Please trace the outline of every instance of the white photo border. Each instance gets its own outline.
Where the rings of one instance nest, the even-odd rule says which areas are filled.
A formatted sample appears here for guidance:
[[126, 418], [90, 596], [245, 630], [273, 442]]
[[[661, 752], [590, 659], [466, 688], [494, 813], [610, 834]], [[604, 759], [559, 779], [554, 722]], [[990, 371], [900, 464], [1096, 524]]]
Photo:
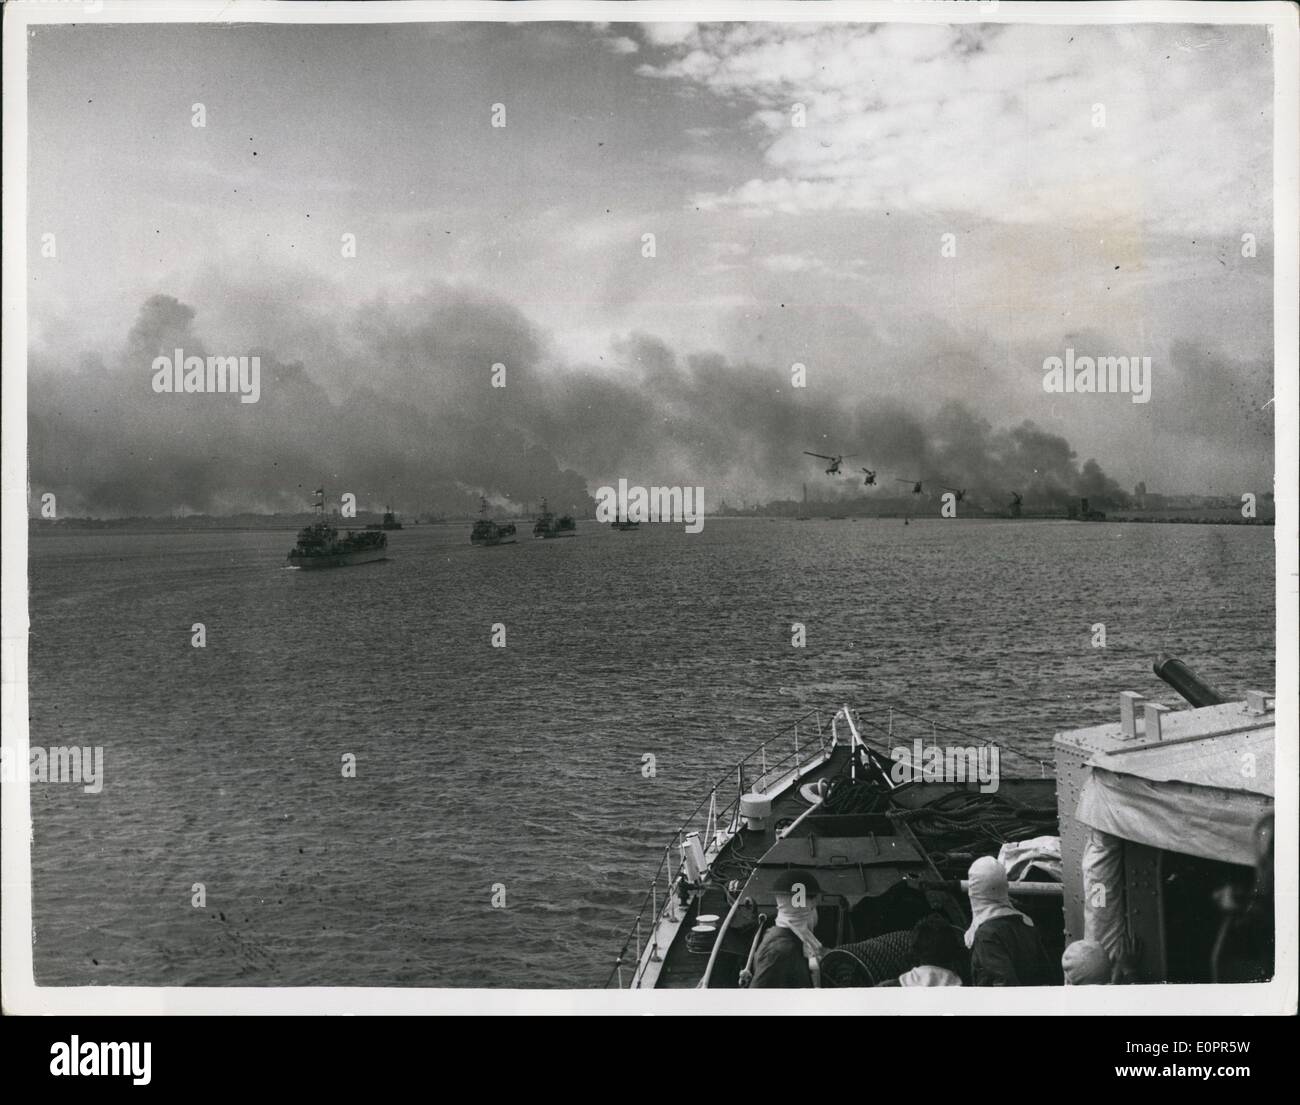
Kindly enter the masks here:
[[717, 21], [1094, 24], [1143, 23], [1269, 25], [1274, 40], [1274, 296], [1276, 636], [1276, 975], [1264, 984], [1002, 989], [915, 988], [779, 991], [549, 990], [299, 987], [40, 987], [33, 977], [30, 794], [25, 782], [2, 786], [3, 920], [0, 936], [0, 1001], [8, 1014], [109, 1015], [204, 1014], [782, 1014], [1116, 1015], [1294, 1014], [1297, 1001], [1297, 850], [1300, 728], [1297, 711], [1297, 597], [1300, 593], [1297, 487], [1300, 453], [1298, 378], [1300, 267], [1300, 38], [1295, 5], [1283, 2], [999, 2], [995, 0], [844, 0], [815, 4], [769, 0], [647, 0], [528, 0], [520, 3], [472, 2], [277, 3], [272, 0], [13, 0], [4, 7], [4, 143], [3, 344], [3, 416], [0, 518], [3, 528], [3, 740], [19, 764], [28, 762], [27, 439], [27, 45], [31, 26], [67, 23], [186, 23], [357, 24], [464, 21], [712, 22]]

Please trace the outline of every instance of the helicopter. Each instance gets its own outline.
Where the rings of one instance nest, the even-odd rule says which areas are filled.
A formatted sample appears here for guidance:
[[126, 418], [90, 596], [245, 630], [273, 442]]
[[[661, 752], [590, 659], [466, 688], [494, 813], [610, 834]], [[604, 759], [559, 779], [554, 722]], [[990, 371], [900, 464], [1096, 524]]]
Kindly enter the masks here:
[[945, 487], [943, 491], [952, 493], [955, 497], [955, 501], [959, 503], [963, 501], [966, 493], [966, 489], [957, 489]]
[[876, 483], [876, 472], [865, 467], [860, 470], [865, 474], [864, 486], [874, 486]]
[[923, 493], [923, 485], [922, 481], [915, 481], [903, 478], [896, 478], [896, 482], [907, 484], [912, 484], [912, 494], [916, 494], [918, 495]]
[[1013, 496], [1013, 501], [1009, 505], [1013, 508], [1018, 508], [1022, 506], [1022, 497], [1020, 493], [1012, 492]]
[[843, 455], [831, 456], [804, 451], [804, 455], [806, 455], [829, 461], [830, 463], [826, 470], [826, 474], [831, 476], [840, 474], [840, 469], [842, 462], [847, 458]]

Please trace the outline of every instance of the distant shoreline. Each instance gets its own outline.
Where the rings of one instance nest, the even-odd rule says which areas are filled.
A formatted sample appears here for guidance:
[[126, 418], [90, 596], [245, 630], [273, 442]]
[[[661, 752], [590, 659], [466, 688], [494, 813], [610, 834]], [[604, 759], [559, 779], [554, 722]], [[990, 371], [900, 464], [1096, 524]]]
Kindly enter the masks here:
[[[294, 532], [311, 521], [309, 515], [297, 520], [268, 515], [264, 520], [240, 520], [233, 518], [156, 518], [146, 517], [119, 519], [72, 518], [55, 520], [28, 518], [29, 536], [48, 536], [60, 533], [107, 533]], [[1082, 525], [1115, 523], [1146, 524], [1274, 526], [1274, 517], [1243, 519], [1233, 511], [1231, 516], [1206, 516], [1135, 514], [1114, 514], [1101, 519], [1072, 519], [1065, 515], [1024, 515], [1016, 519], [1006, 515], [979, 514], [962, 517], [960, 521], [1035, 523], [1052, 522], [1071, 522]], [[800, 518], [785, 514], [746, 513], [709, 516], [709, 521], [759, 520], [799, 522], [842, 521], [950, 521], [937, 516], [897, 513], [816, 515]], [[405, 529], [461, 527], [472, 524], [473, 518], [404, 524]], [[331, 519], [340, 528], [362, 529], [369, 523], [364, 519]], [[579, 518], [578, 523], [601, 527], [595, 520]]]

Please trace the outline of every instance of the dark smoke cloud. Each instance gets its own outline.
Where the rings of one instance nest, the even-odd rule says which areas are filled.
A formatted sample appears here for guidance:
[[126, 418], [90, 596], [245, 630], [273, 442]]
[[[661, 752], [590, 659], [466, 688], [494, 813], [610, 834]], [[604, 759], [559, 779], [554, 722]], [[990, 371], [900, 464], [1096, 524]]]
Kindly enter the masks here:
[[[356, 335], [368, 355], [356, 364], [353, 391], [334, 401], [301, 363], [282, 363], [269, 349], [210, 349], [194, 329], [195, 310], [162, 294], [146, 302], [115, 366], [85, 363], [70, 373], [33, 357], [29, 388], [32, 489], [57, 493], [64, 512], [113, 515], [303, 509], [321, 481], [334, 493], [354, 492], [363, 510], [392, 502], [408, 510], [469, 509], [481, 490], [523, 506], [549, 495], [557, 504], [586, 503], [586, 483], [519, 430], [518, 378], [502, 391], [489, 388], [490, 364], [499, 359], [519, 366], [535, 356], [526, 325], [495, 303], [481, 310], [455, 297], [400, 310], [372, 304], [356, 320]], [[261, 397], [255, 404], [243, 404], [233, 395], [157, 395], [151, 389], [153, 357], [180, 348], [188, 355], [258, 355], [261, 359]]]
[[[29, 382], [31, 489], [57, 493], [63, 514], [119, 515], [302, 509], [322, 481], [332, 493], [354, 492], [361, 508], [448, 512], [472, 510], [479, 493], [522, 509], [546, 496], [558, 509], [585, 508], [596, 486], [623, 478], [648, 484], [703, 484], [714, 506], [724, 494], [784, 497], [819, 469], [801, 450], [858, 454], [850, 465], [878, 468], [892, 491], [894, 475], [968, 489], [973, 498], [1002, 506], [1015, 489], [1031, 507], [1085, 494], [1103, 508], [1123, 504], [1124, 494], [1093, 460], [1080, 465], [1068, 442], [1027, 422], [1000, 430], [956, 402], [923, 414], [898, 401], [846, 400], [825, 390], [792, 388], [787, 368], [733, 362], [717, 354], [680, 356], [655, 337], [635, 333], [616, 345], [608, 364], [596, 367], [555, 363], [533, 324], [511, 305], [464, 288], [438, 287], [404, 302], [379, 300], [330, 321], [310, 363], [279, 359], [274, 349], [208, 347], [196, 309], [167, 294], [146, 301], [118, 356], [54, 365], [33, 352]], [[261, 356], [261, 399], [248, 405], [229, 395], [156, 395], [151, 388], [153, 358], [180, 348], [188, 355]], [[507, 387], [491, 388], [492, 365], [506, 364]]]
[[1274, 432], [1272, 357], [1266, 353], [1242, 359], [1227, 355], [1222, 350], [1181, 339], [1171, 344], [1168, 376], [1160, 381], [1162, 393], [1159, 397], [1164, 425], [1186, 435], [1243, 449], [1259, 449], [1271, 454]]

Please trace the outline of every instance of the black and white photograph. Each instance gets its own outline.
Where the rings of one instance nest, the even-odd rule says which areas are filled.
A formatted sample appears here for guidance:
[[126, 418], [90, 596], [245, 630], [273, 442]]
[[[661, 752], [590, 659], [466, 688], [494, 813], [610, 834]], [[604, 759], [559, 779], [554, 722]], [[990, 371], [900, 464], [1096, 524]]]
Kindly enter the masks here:
[[[1296, 1013], [1297, 8], [1292, 4], [778, 3], [16, 3], [5, 5], [4, 564], [4, 1012], [319, 1012]], [[50, 1073], [98, 1074], [99, 1052], [73, 1039]]]

